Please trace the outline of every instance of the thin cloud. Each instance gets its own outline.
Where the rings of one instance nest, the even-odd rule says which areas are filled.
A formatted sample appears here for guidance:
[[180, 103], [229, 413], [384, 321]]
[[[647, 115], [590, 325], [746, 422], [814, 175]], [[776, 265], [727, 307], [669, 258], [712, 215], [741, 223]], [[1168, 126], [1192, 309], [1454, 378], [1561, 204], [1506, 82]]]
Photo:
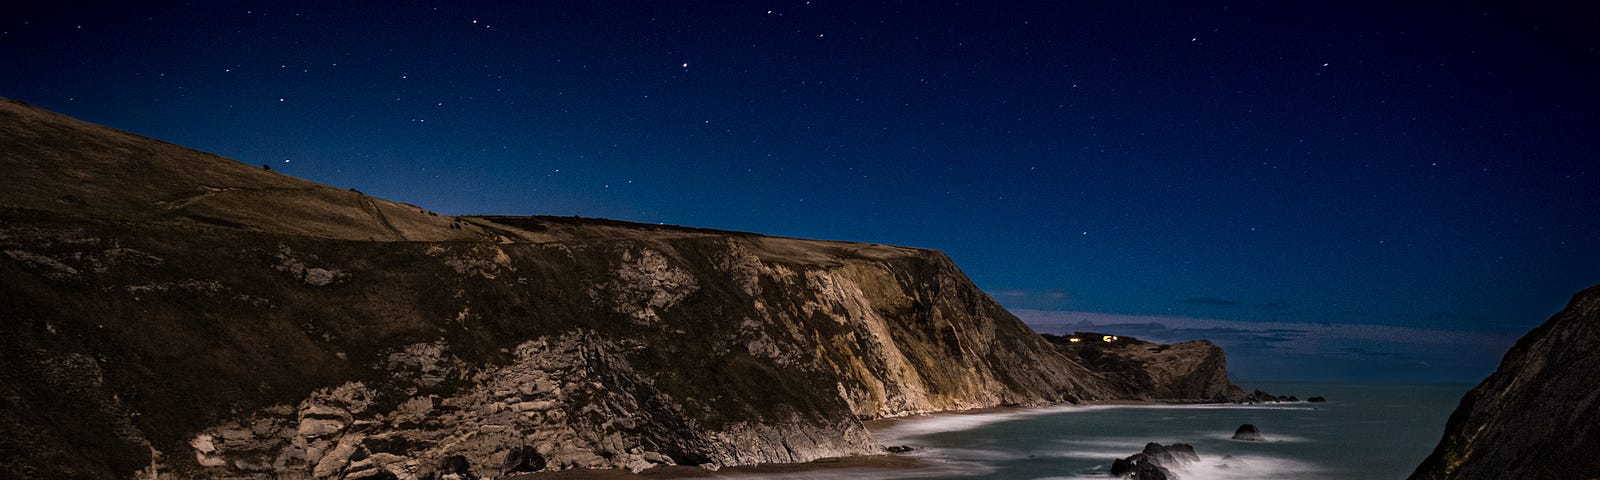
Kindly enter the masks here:
[[1242, 305], [1242, 302], [1231, 300], [1212, 297], [1193, 297], [1182, 300], [1182, 303], [1194, 305], [1211, 306], [1220, 306], [1233, 307]]

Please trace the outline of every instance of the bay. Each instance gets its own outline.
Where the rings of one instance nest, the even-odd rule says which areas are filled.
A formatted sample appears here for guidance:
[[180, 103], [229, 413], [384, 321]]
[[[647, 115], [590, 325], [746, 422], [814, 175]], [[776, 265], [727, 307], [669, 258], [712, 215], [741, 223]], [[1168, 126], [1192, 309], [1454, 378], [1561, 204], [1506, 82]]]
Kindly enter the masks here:
[[[974, 414], [938, 415], [901, 420], [873, 432], [884, 445], [909, 445], [929, 467], [910, 471], [877, 472], [863, 476], [887, 478], [977, 479], [1042, 479], [1107, 478], [1110, 462], [1139, 452], [1147, 442], [1192, 444], [1202, 460], [1177, 472], [1184, 480], [1241, 479], [1365, 480], [1404, 479], [1438, 442], [1449, 414], [1472, 384], [1349, 384], [1257, 383], [1250, 386], [1282, 395], [1325, 396], [1328, 403], [1299, 402], [1255, 405], [1134, 405], [1068, 406]], [[1247, 423], [1256, 425], [1266, 436], [1265, 442], [1234, 441], [1230, 437], [1238, 426]]]

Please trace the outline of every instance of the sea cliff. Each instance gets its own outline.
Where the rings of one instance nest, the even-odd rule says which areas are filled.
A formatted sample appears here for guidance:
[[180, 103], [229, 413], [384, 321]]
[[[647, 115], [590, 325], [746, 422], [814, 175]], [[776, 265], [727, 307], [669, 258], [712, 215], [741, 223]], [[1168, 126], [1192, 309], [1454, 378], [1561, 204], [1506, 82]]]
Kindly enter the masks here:
[[1101, 378], [1100, 384], [1108, 386], [1120, 400], [1153, 401], [1223, 402], [1257, 401], [1256, 396], [1248, 395], [1229, 380], [1225, 353], [1221, 348], [1203, 339], [1170, 344], [1153, 343], [1126, 336], [1092, 332], [1075, 332], [1067, 335], [1042, 335], [1067, 357], [1084, 366]]
[[[325, 185], [70, 118], [5, 99], [0, 104], [0, 307], [0, 478], [276, 478], [337, 479], [500, 477], [534, 471], [585, 468], [645, 469], [657, 465], [734, 466], [882, 453], [862, 421], [930, 412], [1110, 399], [1209, 399], [1227, 375], [1218, 350], [1183, 346], [1137, 368], [1189, 365], [1184, 386], [1143, 391], [1092, 371], [1039, 336], [974, 285], [947, 256], [934, 250], [566, 217], [453, 216]], [[1171, 357], [1192, 350], [1204, 358]]]
[[936, 251], [882, 245], [778, 238], [734, 232], [555, 217], [456, 217], [288, 176], [3, 100], [0, 104], [0, 164], [0, 306], [1, 402], [0, 468], [8, 477], [173, 478], [420, 478], [447, 472], [494, 476], [545, 468], [644, 468], [661, 464], [718, 466], [800, 461], [880, 452], [861, 420], [937, 411], [1111, 398], [1115, 394], [976, 288], [946, 256]]
[[1546, 479], [1600, 477], [1600, 458], [1593, 453], [1600, 450], [1600, 383], [1596, 382], [1596, 372], [1600, 372], [1600, 285], [1576, 293], [1566, 308], [1521, 338], [1506, 354], [1497, 370], [1463, 397], [1459, 406], [1450, 416], [1441, 442], [1409, 478], [1416, 480], [1436, 480], [1508, 478]]

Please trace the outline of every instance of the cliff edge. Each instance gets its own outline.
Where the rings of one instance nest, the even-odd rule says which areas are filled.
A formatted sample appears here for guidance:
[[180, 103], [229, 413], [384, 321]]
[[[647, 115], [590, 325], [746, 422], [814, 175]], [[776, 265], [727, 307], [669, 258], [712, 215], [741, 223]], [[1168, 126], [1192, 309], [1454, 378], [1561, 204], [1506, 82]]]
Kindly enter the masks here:
[[1131, 337], [1091, 332], [1075, 332], [1067, 335], [1042, 335], [1062, 353], [1090, 370], [1122, 400], [1146, 400], [1208, 402], [1236, 402], [1247, 400], [1246, 392], [1229, 381], [1225, 354], [1221, 348], [1204, 339], [1170, 344], [1158, 344]]
[[706, 467], [802, 461], [882, 451], [860, 423], [864, 419], [1003, 405], [1032, 405], [1117, 397], [1098, 377], [1060, 353], [982, 292], [943, 253], [915, 248], [769, 237], [745, 233], [558, 217], [457, 217], [320, 184], [66, 117], [6, 99], [0, 104], [0, 288], [0, 478], [427, 478], [450, 474], [496, 477], [541, 470], [696, 465]]
[[1600, 477], [1600, 429], [1600, 385], [1595, 374], [1600, 371], [1600, 285], [1577, 293], [1565, 309], [1523, 337], [1508, 351], [1498, 369], [1465, 396], [1448, 421], [1444, 436], [1437, 447], [1410, 476], [1414, 480], [1514, 478], [1543, 479]]

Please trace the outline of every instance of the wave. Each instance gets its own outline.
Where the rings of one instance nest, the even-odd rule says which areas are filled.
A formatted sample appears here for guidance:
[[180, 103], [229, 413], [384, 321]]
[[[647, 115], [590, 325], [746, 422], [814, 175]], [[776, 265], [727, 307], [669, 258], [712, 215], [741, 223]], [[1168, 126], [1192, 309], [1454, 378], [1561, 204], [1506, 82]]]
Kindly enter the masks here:
[[870, 432], [882, 443], [896, 443], [908, 438], [925, 435], [974, 429], [997, 423], [1019, 420], [1044, 415], [1127, 409], [1187, 410], [1200, 409], [1257, 409], [1313, 411], [1317, 408], [1291, 405], [1260, 404], [1144, 404], [1140, 405], [1067, 405], [982, 413], [942, 413], [897, 419], [891, 425]]
[[1263, 433], [1264, 440], [1256, 441], [1252, 441], [1234, 440], [1231, 433], [1223, 432], [1205, 435], [1205, 438], [1216, 440], [1256, 444], [1289, 443], [1301, 443], [1312, 442], [1313, 440], [1303, 437], [1288, 435]]
[[1189, 480], [1277, 480], [1313, 477], [1318, 469], [1311, 464], [1286, 458], [1255, 455], [1237, 455], [1214, 458], [1202, 457], [1202, 460], [1173, 470], [1182, 478]]
[[893, 443], [907, 438], [938, 433], [969, 430], [997, 423], [1024, 419], [1044, 415], [1105, 410], [1125, 406], [1095, 405], [1064, 405], [1057, 406], [984, 413], [944, 413], [898, 419], [888, 426], [870, 432], [882, 443]]
[[[1257, 456], [1233, 456], [1228, 458], [1203, 459], [1199, 462], [1171, 470], [1184, 480], [1288, 480], [1317, 478], [1318, 469], [1306, 463], [1279, 457]], [[1072, 475], [1042, 477], [1034, 480], [1087, 480], [1094, 479], [1103, 480], [1109, 477], [1104, 472], [1093, 471], [1089, 472], [1078, 472]]]

